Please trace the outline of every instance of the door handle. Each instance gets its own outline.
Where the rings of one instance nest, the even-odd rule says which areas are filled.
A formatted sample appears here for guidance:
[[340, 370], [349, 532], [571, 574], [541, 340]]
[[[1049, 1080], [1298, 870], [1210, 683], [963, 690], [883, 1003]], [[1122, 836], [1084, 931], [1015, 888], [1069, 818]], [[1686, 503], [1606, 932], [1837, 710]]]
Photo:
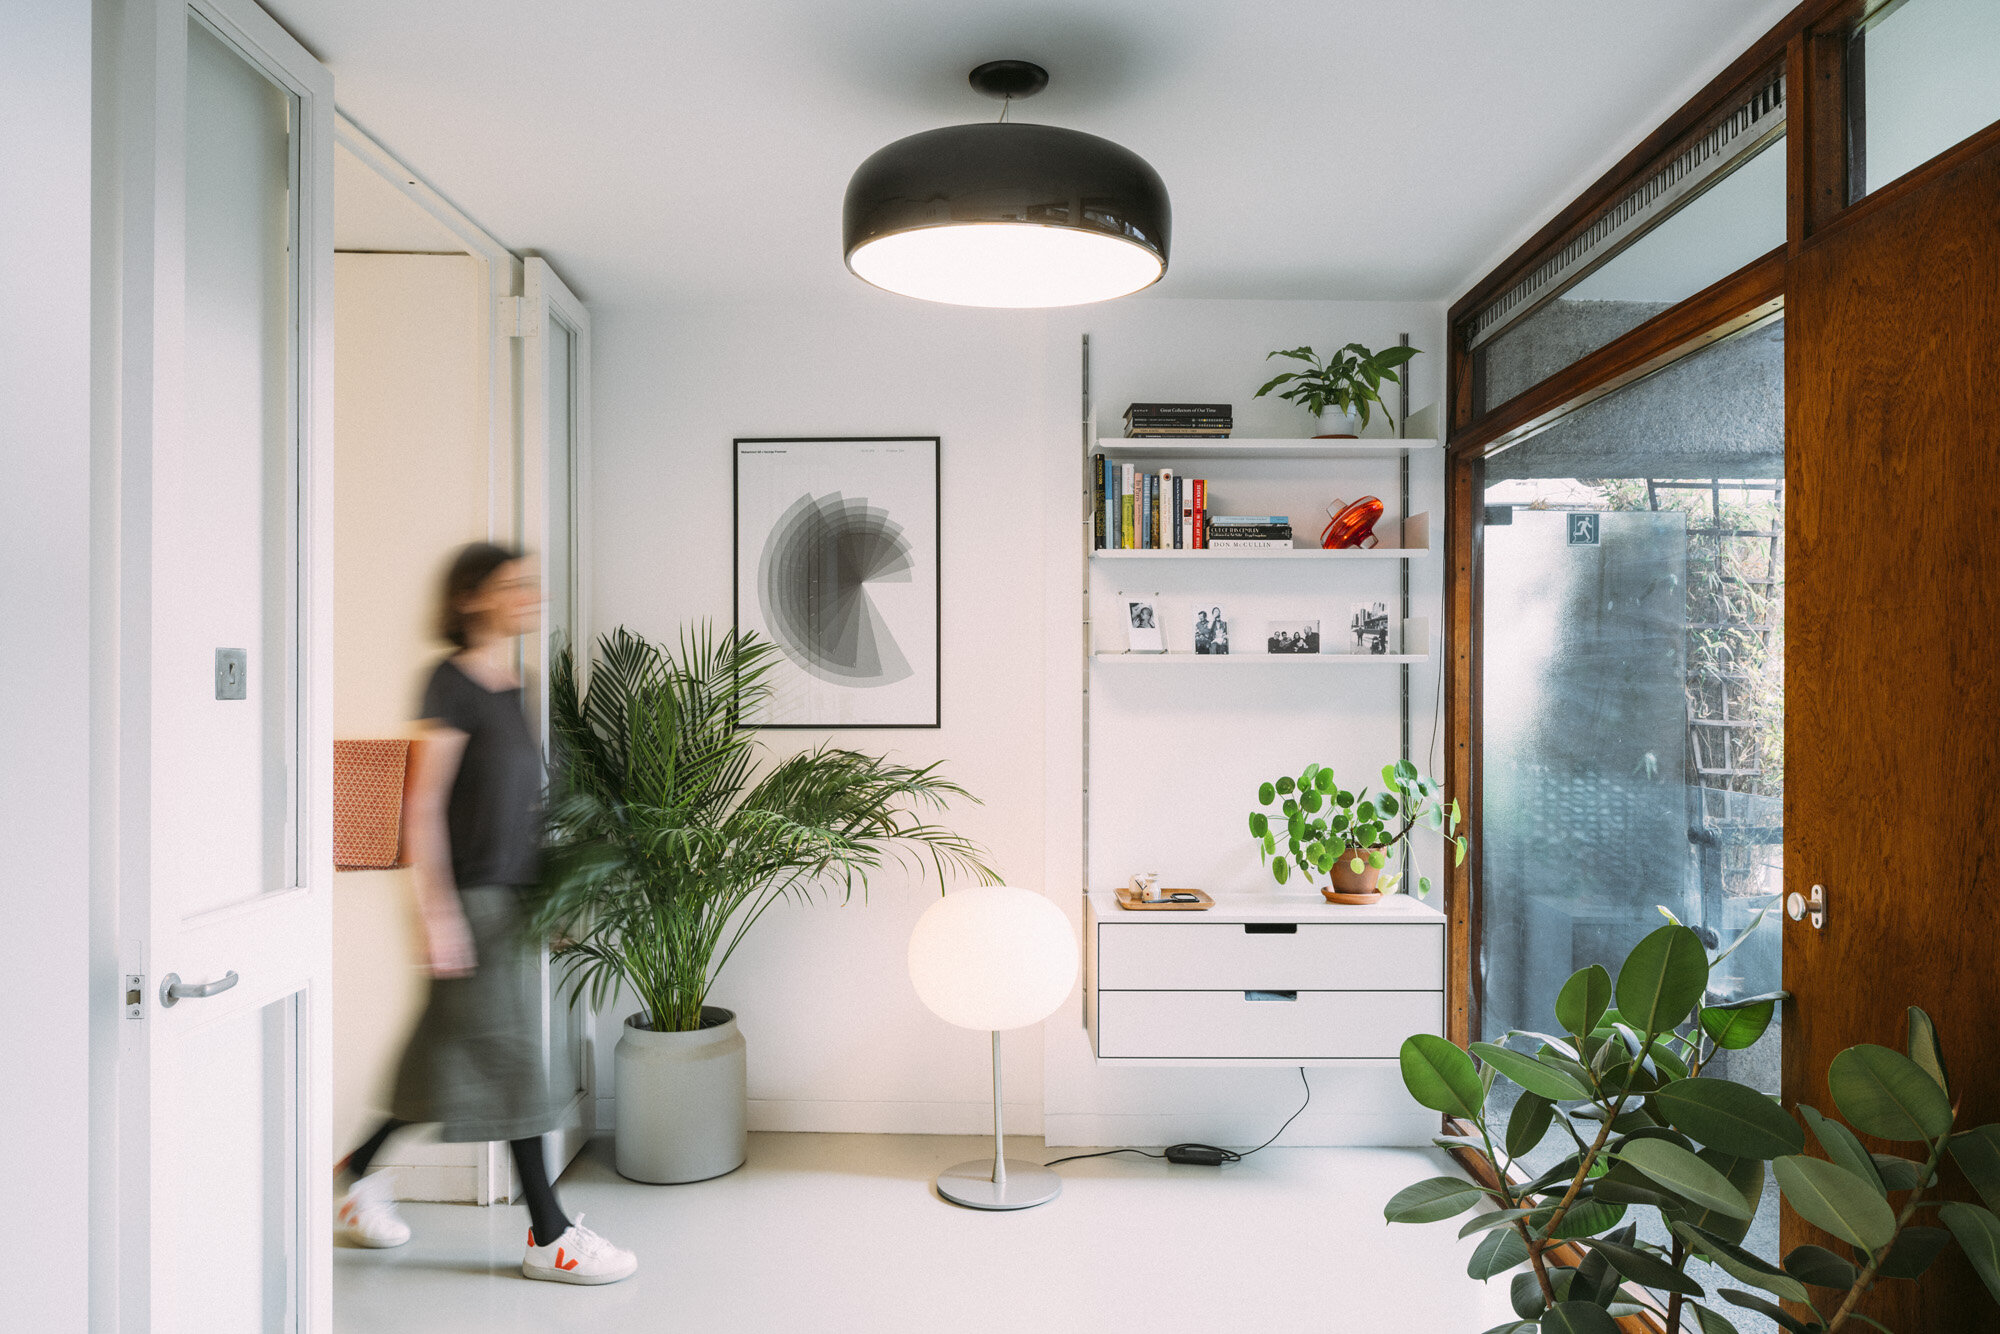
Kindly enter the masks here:
[[170, 1008], [180, 1000], [210, 997], [230, 989], [240, 981], [239, 975], [232, 969], [223, 978], [201, 984], [184, 983], [177, 973], [170, 973], [162, 980], [160, 988], [160, 1002], [163, 1008]]

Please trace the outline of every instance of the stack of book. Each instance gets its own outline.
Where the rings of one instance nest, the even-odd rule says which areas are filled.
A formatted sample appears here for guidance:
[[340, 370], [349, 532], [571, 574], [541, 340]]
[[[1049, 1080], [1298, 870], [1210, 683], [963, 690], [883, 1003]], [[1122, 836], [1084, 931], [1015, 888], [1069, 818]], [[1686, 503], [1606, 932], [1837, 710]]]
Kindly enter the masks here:
[[1180, 477], [1168, 468], [1155, 473], [1138, 471], [1131, 463], [1122, 464], [1098, 454], [1094, 456], [1094, 545], [1097, 550], [1190, 550], [1206, 548], [1207, 488], [1205, 479]]
[[1211, 517], [1206, 524], [1206, 546], [1213, 549], [1289, 549], [1293, 546], [1292, 529], [1288, 516], [1224, 516]]
[[1232, 404], [1132, 403], [1127, 409], [1124, 421], [1126, 438], [1228, 438], [1233, 425]]

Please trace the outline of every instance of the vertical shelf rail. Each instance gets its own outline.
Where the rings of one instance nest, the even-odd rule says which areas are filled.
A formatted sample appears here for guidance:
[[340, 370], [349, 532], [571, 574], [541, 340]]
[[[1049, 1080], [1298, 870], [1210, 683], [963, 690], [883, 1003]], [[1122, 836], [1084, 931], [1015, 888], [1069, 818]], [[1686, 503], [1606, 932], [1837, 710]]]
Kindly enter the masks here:
[[[1091, 789], [1090, 688], [1094, 634], [1091, 611], [1090, 558], [1094, 543], [1095, 510], [1093, 465], [1091, 361], [1090, 334], [1081, 335], [1080, 366], [1080, 471], [1082, 475], [1081, 504], [1083, 527], [1079, 565], [1082, 611], [1081, 621], [1080, 666], [1082, 684], [1081, 721], [1082, 799], [1080, 811], [1080, 836], [1079, 897], [1082, 920], [1089, 922]], [[1089, 1024], [1089, 986], [1080, 987], [1079, 1023], [1087, 1029]]]
[[[1403, 761], [1411, 761], [1412, 754], [1411, 664], [1405, 663], [1399, 666], [1400, 688], [1400, 756]], [[1399, 410], [1397, 418], [1397, 437], [1407, 439], [1407, 419], [1410, 407], [1409, 381], [1410, 369], [1406, 362], [1399, 374]], [[1408, 556], [1399, 561], [1402, 624], [1407, 627], [1412, 617], [1411, 566]], [[1406, 450], [1399, 460], [1400, 514], [1407, 520], [1411, 505], [1411, 467], [1409, 454]], [[1410, 891], [1411, 854], [1409, 841], [1405, 840], [1401, 846], [1400, 867], [1404, 893]], [[1410, 333], [1399, 334], [1399, 346], [1410, 346]], [[1430, 647], [1427, 639], [1422, 651], [1427, 655]], [[1405, 641], [1403, 651], [1408, 654], [1410, 647]]]

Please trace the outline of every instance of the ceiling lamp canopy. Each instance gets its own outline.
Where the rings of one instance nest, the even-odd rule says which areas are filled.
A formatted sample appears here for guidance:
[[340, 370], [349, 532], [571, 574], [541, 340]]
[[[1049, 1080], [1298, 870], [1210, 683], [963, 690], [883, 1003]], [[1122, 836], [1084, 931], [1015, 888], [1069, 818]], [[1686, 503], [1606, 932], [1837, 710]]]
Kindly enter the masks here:
[[[1103, 138], [1059, 127], [1008, 122], [1001, 121], [934, 129], [896, 141], [869, 157], [855, 172], [846, 191], [843, 222], [845, 262], [859, 278], [889, 291], [944, 303], [985, 307], [1034, 308], [1084, 304], [1129, 295], [1158, 281], [1167, 268], [1171, 214], [1167, 191], [1159, 175], [1139, 156]], [[1046, 86], [1047, 72], [1025, 61], [995, 61], [972, 70], [971, 83], [982, 92], [1010, 101]]]

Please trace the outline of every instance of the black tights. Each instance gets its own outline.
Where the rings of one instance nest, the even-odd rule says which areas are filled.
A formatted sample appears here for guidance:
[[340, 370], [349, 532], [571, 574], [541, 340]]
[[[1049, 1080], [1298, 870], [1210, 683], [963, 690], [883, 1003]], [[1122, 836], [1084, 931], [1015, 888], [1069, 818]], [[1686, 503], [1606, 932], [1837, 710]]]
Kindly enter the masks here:
[[[533, 1236], [539, 1244], [550, 1244], [567, 1230], [569, 1223], [549, 1179], [540, 1136], [511, 1140], [510, 1147], [522, 1185], [523, 1199], [530, 1211]], [[373, 1135], [351, 1154], [346, 1169], [357, 1179], [366, 1176], [374, 1157], [391, 1135], [410, 1123], [388, 1117]]]

